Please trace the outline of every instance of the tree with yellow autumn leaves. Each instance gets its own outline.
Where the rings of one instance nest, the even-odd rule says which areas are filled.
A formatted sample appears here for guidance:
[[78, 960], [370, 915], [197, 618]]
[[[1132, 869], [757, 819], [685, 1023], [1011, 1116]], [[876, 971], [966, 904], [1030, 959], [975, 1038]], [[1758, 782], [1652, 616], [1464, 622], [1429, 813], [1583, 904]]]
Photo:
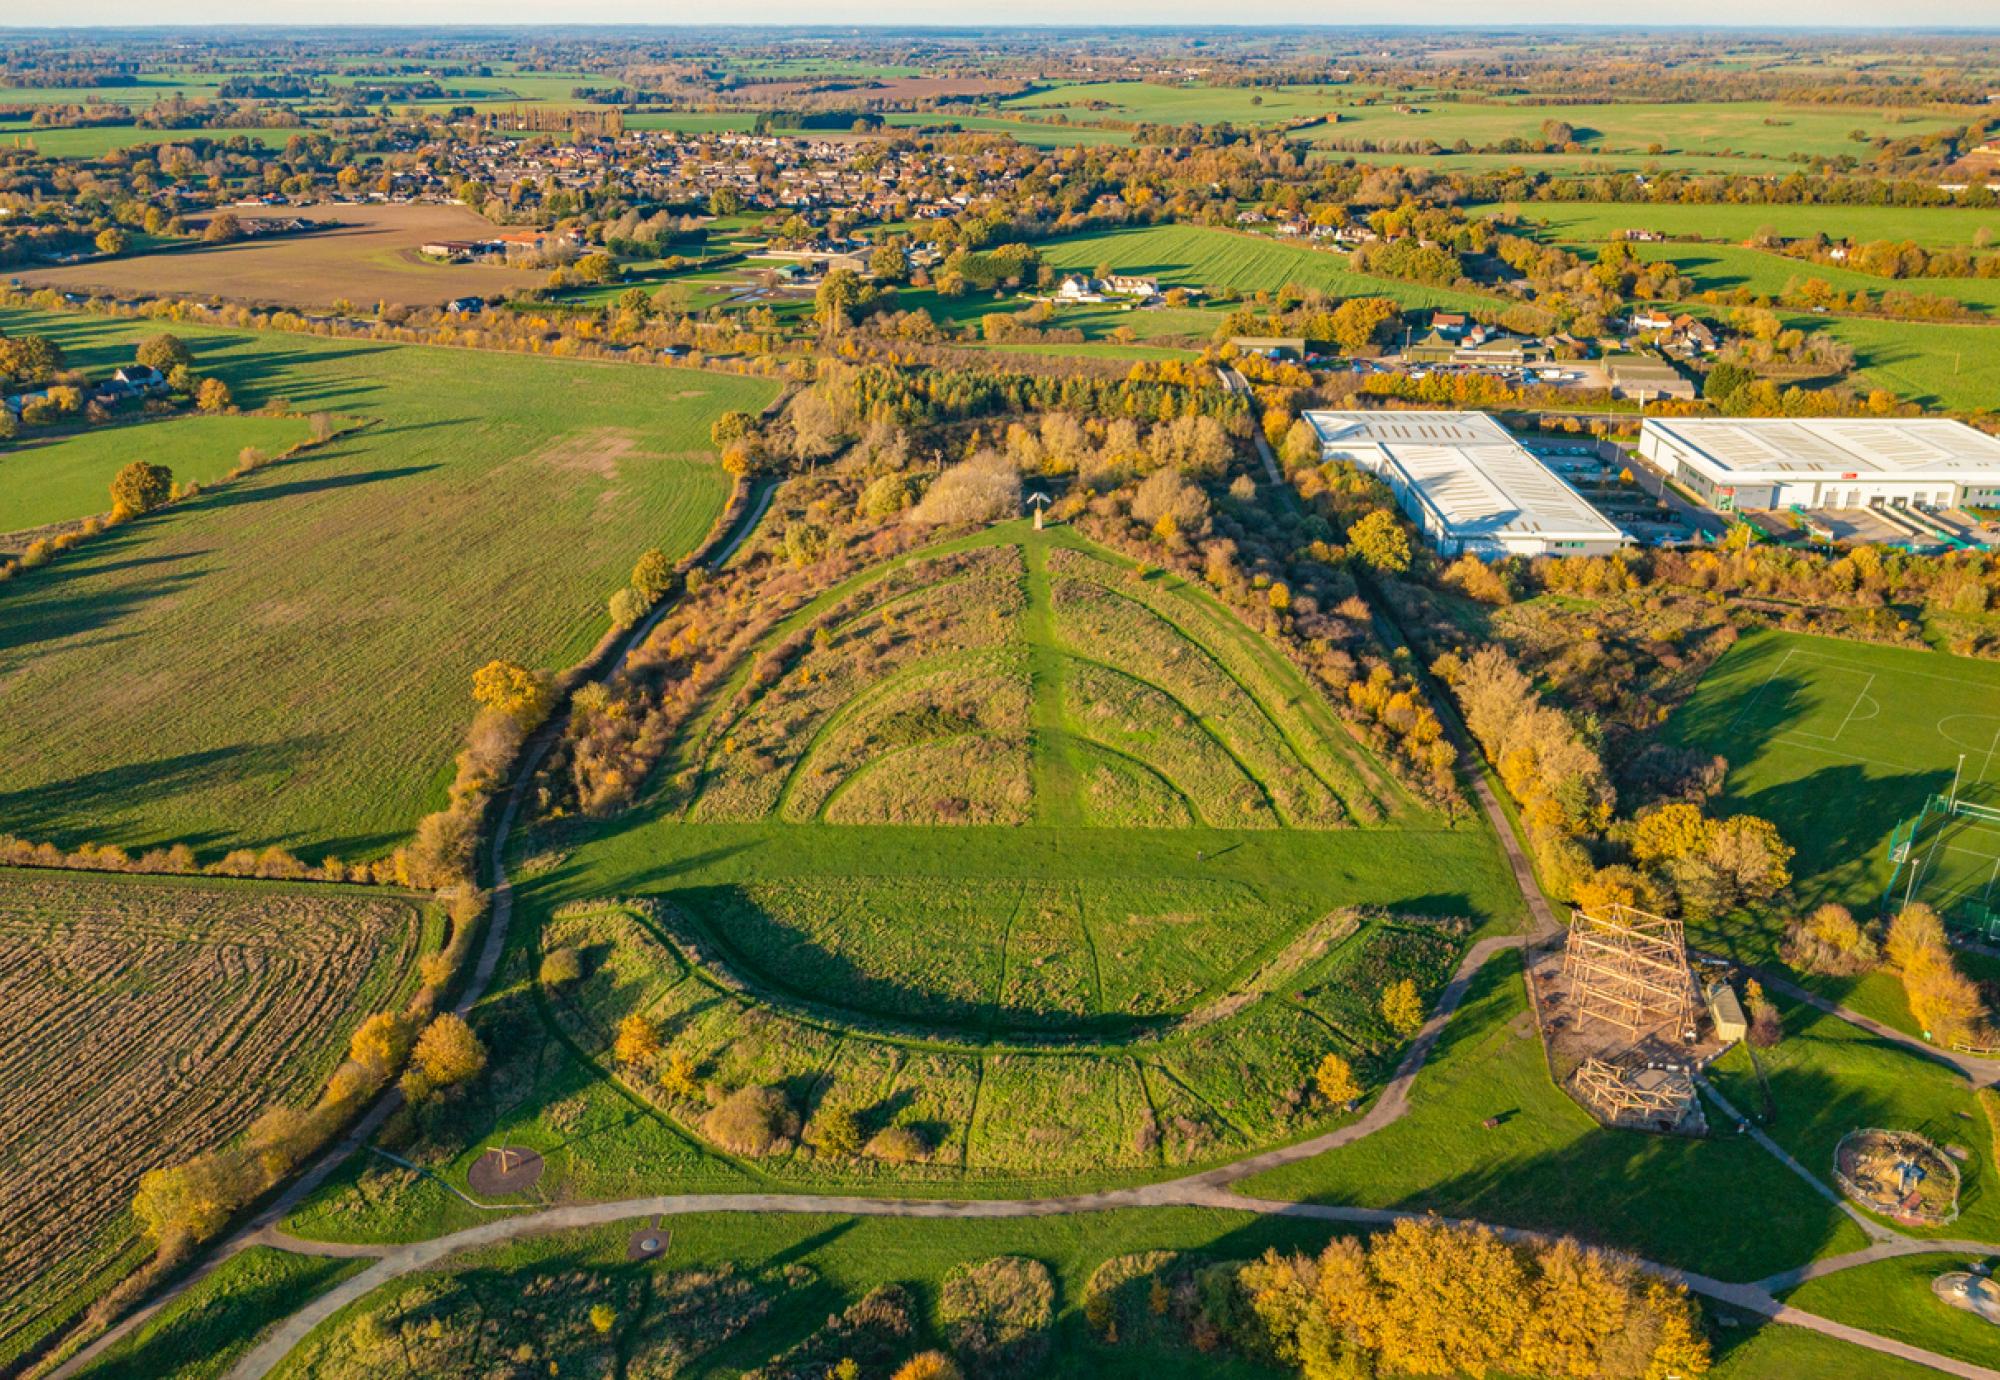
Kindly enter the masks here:
[[1407, 1220], [1365, 1241], [1350, 1236], [1332, 1241], [1317, 1257], [1271, 1252], [1236, 1271], [1246, 1310], [1233, 1339], [1255, 1353], [1296, 1366], [1310, 1380], [1370, 1374], [1485, 1376], [1495, 1371], [1565, 1380], [1692, 1380], [1708, 1372], [1711, 1357], [1695, 1308], [1681, 1288], [1645, 1276], [1631, 1260], [1564, 1240], [1532, 1247], [1510, 1245], [1489, 1228], [1433, 1221]]

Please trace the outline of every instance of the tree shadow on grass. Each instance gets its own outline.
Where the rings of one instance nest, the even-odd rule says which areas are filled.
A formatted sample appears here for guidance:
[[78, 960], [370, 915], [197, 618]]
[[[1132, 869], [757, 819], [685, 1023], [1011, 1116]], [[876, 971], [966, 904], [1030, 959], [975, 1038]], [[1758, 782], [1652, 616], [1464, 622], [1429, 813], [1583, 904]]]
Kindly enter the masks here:
[[[103, 809], [111, 803], [123, 814], [138, 814], [156, 803], [227, 781], [276, 780], [288, 777], [300, 759], [323, 744], [323, 738], [299, 736], [277, 742], [242, 744], [135, 761], [0, 793], [0, 829], [71, 848], [85, 842], [115, 842], [118, 831], [103, 828]], [[178, 833], [174, 840], [198, 847], [224, 837], [217, 832]]]
[[[124, 571], [151, 565], [183, 566], [207, 551], [141, 557], [98, 565], [79, 560], [64, 562], [17, 577], [13, 589], [0, 593], [0, 670], [6, 669], [7, 653], [68, 641], [107, 629], [155, 600], [179, 592], [199, 578], [200, 570], [177, 568], [148, 579], [115, 583], [97, 582], [96, 577], [108, 571]], [[94, 581], [87, 589], [81, 582]]]
[[207, 492], [193, 505], [196, 511], [214, 511], [275, 500], [358, 487], [424, 473], [442, 467], [437, 464], [423, 464], [293, 479], [265, 485], [233, 486]]

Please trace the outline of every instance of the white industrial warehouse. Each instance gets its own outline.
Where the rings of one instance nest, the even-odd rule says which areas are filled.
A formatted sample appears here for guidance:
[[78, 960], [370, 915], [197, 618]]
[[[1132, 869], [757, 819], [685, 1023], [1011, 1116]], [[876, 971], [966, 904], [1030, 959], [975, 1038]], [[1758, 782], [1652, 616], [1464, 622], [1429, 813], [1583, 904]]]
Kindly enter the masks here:
[[1887, 508], [1939, 509], [2000, 504], [2000, 440], [1948, 419], [1647, 419], [1642, 427], [1640, 455], [1719, 510]]
[[1607, 554], [1630, 544], [1631, 539], [1486, 413], [1457, 411], [1307, 411], [1303, 417], [1320, 435], [1324, 460], [1351, 462], [1386, 481], [1402, 508], [1444, 555], [1469, 553], [1482, 557]]

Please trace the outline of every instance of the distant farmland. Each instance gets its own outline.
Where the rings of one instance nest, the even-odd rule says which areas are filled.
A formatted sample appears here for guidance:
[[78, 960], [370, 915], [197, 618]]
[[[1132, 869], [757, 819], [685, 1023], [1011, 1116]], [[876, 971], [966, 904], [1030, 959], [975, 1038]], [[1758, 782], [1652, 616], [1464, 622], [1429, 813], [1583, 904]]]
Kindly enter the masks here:
[[1382, 278], [1350, 269], [1346, 255], [1287, 244], [1275, 239], [1201, 227], [1172, 224], [1050, 240], [1037, 246], [1043, 259], [1060, 270], [1090, 271], [1107, 262], [1115, 273], [1155, 276], [1163, 286], [1213, 287], [1238, 292], [1278, 289], [1290, 283], [1342, 296], [1390, 296], [1406, 307], [1482, 308], [1495, 305], [1494, 300], [1475, 294]]
[[503, 294], [542, 283], [545, 272], [489, 265], [444, 265], [423, 261], [416, 250], [428, 240], [478, 238], [496, 233], [492, 223], [460, 205], [339, 205], [287, 209], [284, 214], [340, 222], [334, 229], [214, 245], [190, 244], [157, 252], [17, 273], [28, 286], [134, 295], [207, 297], [214, 295], [241, 301], [328, 306], [343, 298], [369, 309], [378, 301], [410, 306], [435, 305], [459, 296]]
[[[1006, 102], [1008, 111], [1042, 119], [1059, 111], [1071, 122], [1230, 122], [1251, 127], [1338, 116], [1338, 120], [1306, 126], [1302, 136], [1319, 145], [1351, 140], [1414, 142], [1427, 139], [1448, 150], [1461, 139], [1477, 147], [1515, 138], [1540, 143], [1544, 120], [1557, 119], [1571, 125], [1576, 141], [1595, 159], [1636, 166], [1651, 158], [1671, 166], [1708, 166], [1721, 161], [1782, 171], [1796, 154], [1822, 159], [1856, 151], [1850, 132], [1861, 128], [1871, 137], [1924, 134], [1963, 123], [1963, 117], [1941, 112], [1796, 105], [1768, 101], [1559, 105], [1524, 101], [1463, 102], [1442, 100], [1422, 91], [1394, 91], [1370, 102], [1349, 86], [1230, 87], [1124, 81], [1059, 85]], [[1565, 157], [1521, 153], [1506, 156], [1525, 167]]]
[[2000, 210], [1871, 206], [1520, 202], [1469, 208], [1474, 213], [1514, 212], [1526, 229], [1550, 240], [1604, 240], [1625, 229], [1649, 229], [1663, 234], [1695, 236], [1722, 242], [1740, 242], [1766, 232], [1788, 237], [1807, 237], [1820, 233], [1861, 241], [1907, 239], [1931, 247], [1975, 244], [1983, 229], [1991, 239], [2000, 240]]
[[[378, 420], [360, 433], [121, 529], [0, 588], [0, 677], [9, 711], [0, 717], [0, 818], [12, 832], [61, 842], [190, 843], [203, 853], [276, 843], [307, 854], [367, 855], [399, 839], [439, 791], [471, 709], [470, 674], [494, 656], [552, 668], [572, 662], [606, 628], [605, 600], [648, 546], [684, 553], [708, 530], [731, 485], [709, 454], [709, 425], [722, 410], [763, 407], [775, 384], [710, 373], [182, 327], [202, 369], [224, 377], [247, 406], [272, 398]], [[0, 330], [54, 334], [75, 364], [95, 370], [124, 359], [155, 323], [0, 311]], [[57, 468], [80, 438], [29, 453], [34, 464]]]

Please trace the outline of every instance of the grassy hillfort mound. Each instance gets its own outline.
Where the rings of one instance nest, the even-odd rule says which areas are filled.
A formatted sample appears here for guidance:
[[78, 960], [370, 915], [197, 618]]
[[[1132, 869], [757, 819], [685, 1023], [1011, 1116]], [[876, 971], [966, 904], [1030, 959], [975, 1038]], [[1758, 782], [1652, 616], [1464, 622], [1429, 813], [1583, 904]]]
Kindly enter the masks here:
[[1170, 589], [1101, 553], [1040, 539], [1031, 545], [981, 545], [912, 560], [830, 603], [743, 673], [736, 694], [689, 737], [687, 820], [747, 822], [773, 815], [792, 823], [1198, 825], [1219, 828], [1335, 828], [1403, 808], [1275, 653], [1188, 589]]
[[[968, 1189], [1159, 1174], [1292, 1137], [1346, 1114], [1315, 1089], [1314, 1072], [1329, 1053], [1379, 1083], [1408, 1035], [1382, 1017], [1381, 990], [1404, 979], [1427, 1002], [1452, 972], [1471, 928], [1513, 916], [1517, 902], [1485, 837], [1409, 798], [1276, 649], [1194, 585], [1135, 564], [1069, 530], [1010, 522], [877, 561], [741, 637], [691, 611], [674, 640], [725, 643], [635, 808], [599, 823], [573, 815], [539, 822], [522, 847], [522, 904], [539, 919], [537, 1005], [559, 1039], [709, 1153], [786, 1182], [954, 1182]], [[554, 1094], [574, 1081], [549, 1070], [543, 1093], [501, 1116], [491, 1132], [542, 1150], [556, 1179], [585, 1192], [607, 1169], [564, 1143], [581, 1112]], [[726, 576], [705, 608], [756, 607]], [[618, 1095], [597, 1082], [582, 1101]]]

